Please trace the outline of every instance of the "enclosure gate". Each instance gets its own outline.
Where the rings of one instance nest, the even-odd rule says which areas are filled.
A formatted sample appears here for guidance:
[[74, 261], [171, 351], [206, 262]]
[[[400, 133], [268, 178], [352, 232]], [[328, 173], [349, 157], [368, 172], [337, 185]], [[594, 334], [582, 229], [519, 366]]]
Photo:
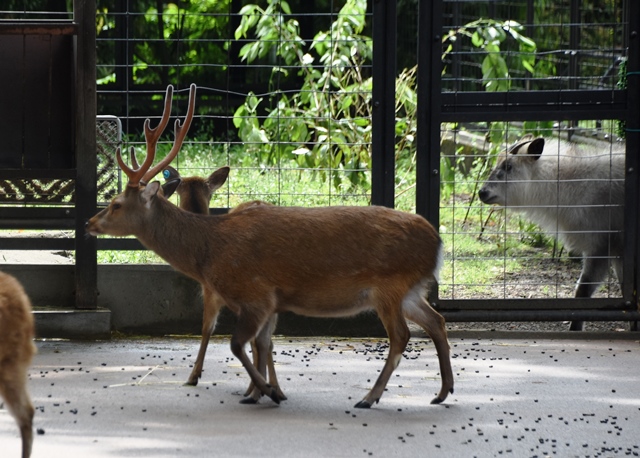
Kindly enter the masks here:
[[[638, 240], [640, 221], [638, 217], [640, 182], [638, 177], [640, 157], [640, 1], [623, 1], [628, 26], [625, 30], [625, 41], [628, 45], [627, 89], [499, 92], [443, 92], [441, 84], [442, 60], [443, 12], [444, 0], [435, 0], [430, 2], [420, 2], [419, 20], [418, 79], [418, 115], [417, 212], [423, 215], [435, 225], [439, 226], [440, 152], [441, 123], [449, 122], [557, 120], [601, 119], [620, 119], [626, 122], [626, 154], [624, 242], [625, 246], [623, 263], [624, 273], [622, 298], [518, 299], [453, 299], [433, 298], [438, 310], [450, 321], [518, 321], [611, 320], [634, 321], [639, 319], [638, 300], [640, 246]], [[576, 0], [571, 0], [572, 15], [580, 3]]]

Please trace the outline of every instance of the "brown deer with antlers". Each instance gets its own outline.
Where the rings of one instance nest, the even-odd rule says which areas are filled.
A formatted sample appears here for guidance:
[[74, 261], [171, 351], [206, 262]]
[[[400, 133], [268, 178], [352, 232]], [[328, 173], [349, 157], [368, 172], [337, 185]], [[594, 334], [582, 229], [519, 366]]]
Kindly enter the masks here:
[[[441, 403], [453, 389], [453, 378], [448, 340], [443, 317], [432, 308], [425, 298], [429, 285], [436, 280], [442, 257], [442, 243], [435, 229], [423, 217], [382, 207], [331, 207], [309, 208], [256, 205], [222, 216], [210, 216], [188, 213], [167, 201], [161, 193], [159, 181], [140, 186], [156, 155], [152, 131], [146, 122], [147, 156], [142, 166], [134, 170], [125, 165], [118, 149], [117, 156], [119, 164], [129, 179], [126, 191], [113, 199], [109, 206], [88, 221], [87, 230], [90, 235], [134, 236], [178, 270], [206, 285], [205, 300], [213, 314], [224, 304], [239, 317], [231, 340], [231, 349], [248, 373], [255, 388], [278, 404], [281, 400], [277, 392], [264, 378], [271, 334], [268, 324], [275, 313], [289, 311], [309, 316], [348, 316], [372, 309], [376, 311], [389, 335], [389, 354], [377, 381], [356, 407], [369, 408], [380, 399], [391, 375], [399, 363], [410, 336], [406, 318], [422, 326], [434, 342], [438, 356], [442, 380], [440, 391], [432, 402]], [[254, 338], [258, 347], [258, 365], [254, 366], [245, 351], [246, 343]], [[176, 121], [176, 140], [171, 152], [176, 154], [184, 138], [184, 127]], [[193, 86], [188, 113], [192, 113], [195, 90]]]
[[32, 424], [34, 413], [34, 409], [27, 391], [28, 368], [36, 351], [33, 341], [34, 335], [34, 323], [30, 301], [20, 283], [13, 277], [0, 271], [0, 394], [19, 427], [22, 441], [22, 457], [27, 458], [31, 455], [33, 436]]

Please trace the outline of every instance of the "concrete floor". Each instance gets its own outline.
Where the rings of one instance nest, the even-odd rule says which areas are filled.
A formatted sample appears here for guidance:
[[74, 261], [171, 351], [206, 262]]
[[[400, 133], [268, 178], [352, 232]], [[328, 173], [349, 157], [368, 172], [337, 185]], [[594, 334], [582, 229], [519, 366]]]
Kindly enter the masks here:
[[[275, 343], [277, 368], [282, 388], [289, 399], [278, 406], [264, 397], [257, 406], [238, 404], [249, 378], [231, 354], [227, 338], [214, 338], [209, 346], [203, 379], [197, 387], [183, 387], [200, 342], [196, 339], [131, 339], [96, 342], [38, 341], [39, 351], [30, 373], [30, 390], [36, 407], [34, 457], [255, 457], [441, 457], [517, 457], [570, 456], [589, 457], [637, 456], [640, 452], [639, 341], [630, 340], [553, 340], [545, 338], [495, 339], [454, 336], [450, 338], [455, 378], [455, 393], [442, 405], [429, 405], [440, 384], [436, 355], [430, 341], [413, 338], [380, 403], [369, 410], [353, 408], [374, 382], [386, 356], [386, 340], [315, 338], [278, 338]], [[0, 456], [19, 457], [19, 434], [7, 411], [0, 409]]]

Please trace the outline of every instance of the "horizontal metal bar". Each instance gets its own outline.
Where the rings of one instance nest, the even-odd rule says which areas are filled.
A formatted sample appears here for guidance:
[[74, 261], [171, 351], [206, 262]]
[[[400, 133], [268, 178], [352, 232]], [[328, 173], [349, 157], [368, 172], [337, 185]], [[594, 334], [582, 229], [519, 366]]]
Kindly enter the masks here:
[[0, 179], [76, 179], [76, 169], [0, 169]]
[[2, 22], [0, 25], [0, 35], [78, 35], [78, 24], [71, 22]]
[[487, 311], [442, 311], [440, 312], [448, 322], [506, 322], [529, 321], [640, 321], [640, 314], [637, 310], [631, 311], [622, 310], [618, 311], [574, 310], [531, 310], [519, 311], [515, 310], [503, 311], [485, 310]]
[[8, 206], [6, 207], [0, 207], [0, 229], [38, 229], [42, 230], [51, 229], [71, 229], [75, 228], [75, 207], [20, 207]]
[[572, 297], [568, 298], [506, 299], [474, 299], [444, 300], [432, 301], [432, 305], [440, 311], [509, 311], [514, 310], [518, 311], [537, 310], [555, 310], [560, 309], [569, 310], [590, 309], [597, 310], [628, 309], [632, 307], [633, 303], [620, 297], [616, 298], [577, 298]]
[[[57, 250], [74, 251], [76, 247], [75, 244], [75, 238], [34, 238], [0, 237], [0, 250]], [[137, 239], [105, 239], [101, 238], [97, 240], [98, 250], [121, 250], [125, 251], [140, 250], [147, 250]]]
[[40, 218], [38, 219], [16, 219], [6, 220], [4, 219], [0, 220], [0, 229], [9, 230], [71, 230], [75, 228], [75, 219], [50, 219]]
[[71, 251], [75, 250], [75, 238], [16, 238], [2, 237], [0, 240], [0, 250], [44, 250], [48, 251], [55, 250], [60, 250]]
[[0, 229], [33, 229], [44, 230], [49, 229], [62, 230], [75, 228], [75, 208], [71, 207], [13, 207], [0, 207]]
[[442, 100], [442, 122], [449, 122], [509, 121], [526, 120], [583, 120], [587, 116], [591, 119], [625, 119], [628, 108], [627, 95], [625, 90], [568, 90], [564, 91], [491, 92], [445, 92], [441, 94]]
[[66, 206], [66, 207], [59, 206], [51, 207], [29, 207], [7, 206], [0, 206], [0, 219], [20, 218], [31, 219], [36, 219], [40, 218], [45, 219], [57, 218], [58, 219], [74, 219], [76, 214], [75, 207]]

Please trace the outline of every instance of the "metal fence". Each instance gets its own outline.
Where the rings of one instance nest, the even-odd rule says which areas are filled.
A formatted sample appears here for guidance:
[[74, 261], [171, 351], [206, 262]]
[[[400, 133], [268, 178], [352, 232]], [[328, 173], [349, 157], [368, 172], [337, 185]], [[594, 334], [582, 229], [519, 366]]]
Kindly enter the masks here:
[[[447, 266], [435, 301], [449, 320], [474, 321], [637, 319], [637, 297], [638, 271], [634, 259], [638, 256], [636, 210], [638, 206], [638, 108], [634, 104], [639, 88], [621, 89], [619, 82], [638, 68], [638, 10], [634, 2], [556, 2], [542, 6], [542, 2], [476, 2], [444, 1], [420, 12], [420, 43], [432, 43], [431, 48], [421, 51], [419, 68], [429, 71], [418, 80], [419, 101], [430, 113], [418, 121], [418, 131], [427, 133], [419, 145], [418, 172], [418, 210], [438, 224], [448, 249]], [[617, 186], [626, 192], [618, 202], [587, 201], [550, 203], [546, 196], [528, 196], [532, 202], [508, 209], [483, 204], [477, 196], [490, 171], [499, 161], [498, 155], [525, 133], [544, 136], [549, 154], [560, 164], [567, 155], [563, 142], [569, 140], [580, 149], [600, 156], [600, 177], [595, 181], [588, 173], [553, 182], [559, 194], [579, 182], [585, 191], [598, 187], [610, 190]], [[556, 240], [575, 236], [559, 225], [548, 228], [567, 207], [572, 207], [577, 218], [585, 218], [584, 228], [591, 227], [587, 219], [595, 209], [625, 217], [621, 227], [607, 226], [601, 235], [608, 245], [596, 255], [608, 265], [621, 262], [624, 267], [620, 285], [612, 273], [592, 298], [575, 297], [574, 288], [580, 274], [583, 252], [569, 250]], [[549, 216], [544, 232], [522, 213], [539, 213], [545, 210]], [[622, 235], [625, 249], [616, 251], [611, 240]], [[626, 164], [614, 166], [616, 156], [625, 156]], [[427, 196], [441, 190], [439, 203]], [[622, 75], [617, 74], [622, 61], [627, 66]], [[521, 179], [543, 182], [544, 178], [534, 177]], [[564, 176], [558, 165], [554, 177]], [[476, 13], [486, 7], [486, 16]]]
[[[175, 85], [174, 117], [185, 114], [187, 87], [194, 82], [198, 87], [196, 118], [176, 165], [183, 175], [206, 175], [224, 164], [232, 167], [231, 180], [213, 199], [214, 212], [257, 198], [281, 205], [381, 204], [419, 213], [439, 227], [447, 250], [447, 263], [433, 300], [449, 320], [592, 319], [637, 319], [638, 245], [636, 240], [638, 197], [639, 105], [639, 6], [633, 0], [488, 1], [433, 1], [401, 0], [384, 2], [332, 1], [290, 2], [291, 10], [277, 2], [222, 1], [198, 7], [197, 2], [163, 3], [159, 12], [144, 2], [111, 1], [97, 2], [97, 114], [113, 116], [122, 123], [122, 139], [102, 141], [98, 132], [98, 205], [102, 205], [122, 186], [109, 151], [116, 142], [144, 154], [142, 124], [145, 118], [159, 119], [165, 85]], [[624, 239], [622, 288], [612, 275], [592, 299], [572, 297], [582, 256], [553, 241], [564, 229], [543, 231], [512, 209], [504, 210], [481, 203], [477, 195], [501, 151], [527, 132], [544, 137], [548, 149], [560, 151], [560, 141], [570, 141], [612, 157], [624, 150]], [[141, 249], [137, 241], [100, 239], [98, 249]], [[15, 11], [0, 14], [36, 18], [46, 13]], [[158, 152], [162, 157], [173, 140], [168, 131]], [[614, 264], [622, 257], [608, 249], [603, 258]]]
[[[103, 25], [97, 36], [98, 56], [98, 108], [100, 114], [114, 115], [122, 120], [124, 147], [133, 146], [143, 155], [142, 121], [146, 118], [157, 119], [161, 113], [162, 93], [168, 83], [177, 87], [173, 113], [178, 117], [186, 110], [185, 91], [192, 82], [198, 85], [196, 116], [186, 144], [175, 162], [181, 175], [207, 175], [223, 164], [231, 166], [232, 172], [226, 189], [218, 191], [212, 206], [229, 207], [249, 199], [260, 199], [284, 205], [368, 204], [371, 198], [372, 106], [371, 102], [372, 38], [364, 29], [371, 30], [372, 12], [365, 2], [352, 2], [353, 8], [343, 9], [344, 2], [330, 2], [316, 10], [296, 1], [297, 10], [289, 12], [275, 1], [272, 8], [264, 1], [250, 11], [240, 9], [249, 2], [230, 2], [199, 8], [164, 6], [164, 11], [149, 10], [146, 4], [131, 2], [116, 2], [98, 13], [99, 22]], [[259, 34], [268, 34], [268, 38], [258, 42]], [[258, 22], [243, 29], [244, 24], [254, 20]], [[206, 31], [201, 28], [204, 22], [211, 24]], [[171, 143], [169, 131], [163, 143]], [[253, 46], [254, 51], [244, 53], [243, 49]]]

